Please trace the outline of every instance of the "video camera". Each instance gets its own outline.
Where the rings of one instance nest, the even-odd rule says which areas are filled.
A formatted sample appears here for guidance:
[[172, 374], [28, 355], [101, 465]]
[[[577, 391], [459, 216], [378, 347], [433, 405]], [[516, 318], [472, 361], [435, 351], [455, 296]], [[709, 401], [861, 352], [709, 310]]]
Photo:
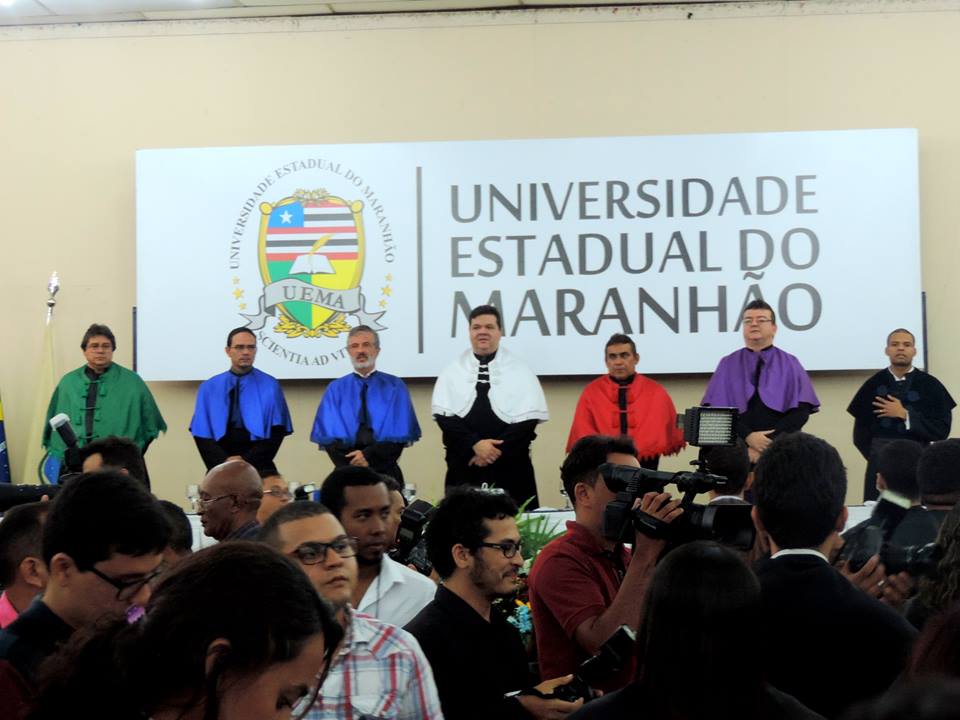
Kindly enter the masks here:
[[590, 686], [595, 686], [621, 670], [635, 653], [636, 634], [626, 625], [621, 625], [609, 639], [602, 645], [597, 654], [583, 662], [575, 672], [572, 681], [553, 690], [551, 697], [569, 702], [574, 702], [581, 697], [586, 702], [596, 697]]
[[943, 549], [935, 543], [902, 547], [889, 542], [889, 534], [882, 526], [868, 525], [857, 535], [855, 540], [844, 547], [839, 558], [848, 560], [848, 568], [854, 572], [859, 571], [873, 555], [878, 555], [887, 573], [893, 575], [903, 571], [916, 578], [921, 577], [937, 578], [938, 573], [938, 564], [943, 555]]
[[392, 559], [405, 565], [413, 565], [421, 574], [429, 575], [433, 567], [429, 560], [426, 550], [426, 540], [423, 536], [424, 529], [436, 512], [436, 508], [430, 503], [424, 500], [414, 500], [403, 510], [397, 536], [398, 544], [396, 549], [391, 555]]
[[[756, 533], [752, 518], [750, 505], [701, 505], [694, 503], [696, 495], [724, 487], [727, 478], [701, 471], [704, 465], [701, 461], [692, 461], [698, 470], [694, 472], [663, 472], [604, 463], [599, 469], [607, 488], [616, 493], [616, 499], [605, 506], [603, 534], [608, 539], [626, 543], [634, 542], [634, 530], [676, 544], [698, 540], [712, 540], [743, 550], [749, 550], [753, 545]], [[738, 411], [734, 408], [694, 407], [678, 416], [678, 426], [683, 428], [685, 441], [699, 447], [731, 446], [737, 442], [735, 428]], [[633, 506], [647, 492], [661, 492], [668, 484], [675, 484], [683, 496], [681, 504], [685, 513], [668, 525]]]

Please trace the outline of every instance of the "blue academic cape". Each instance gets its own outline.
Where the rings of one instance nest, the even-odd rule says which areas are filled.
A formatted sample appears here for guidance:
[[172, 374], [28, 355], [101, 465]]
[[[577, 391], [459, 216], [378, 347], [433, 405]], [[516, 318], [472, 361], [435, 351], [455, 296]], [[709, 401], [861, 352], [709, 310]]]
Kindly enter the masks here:
[[240, 387], [240, 409], [244, 426], [250, 434], [250, 440], [257, 441], [269, 438], [273, 427], [284, 426], [287, 436], [293, 432], [291, 419], [280, 384], [273, 376], [254, 368], [244, 375], [237, 375], [228, 370], [205, 381], [199, 386], [194, 414], [190, 427], [191, 434], [196, 437], [219, 440], [226, 435], [230, 406], [230, 392], [238, 383]]
[[[367, 407], [375, 442], [391, 442], [409, 445], [421, 438], [421, 432], [407, 388], [400, 378], [380, 371], [375, 371], [365, 379], [368, 384]], [[338, 442], [353, 445], [359, 427], [360, 399], [361, 387], [364, 381], [356, 372], [331, 382], [320, 402], [310, 438], [322, 448]]]

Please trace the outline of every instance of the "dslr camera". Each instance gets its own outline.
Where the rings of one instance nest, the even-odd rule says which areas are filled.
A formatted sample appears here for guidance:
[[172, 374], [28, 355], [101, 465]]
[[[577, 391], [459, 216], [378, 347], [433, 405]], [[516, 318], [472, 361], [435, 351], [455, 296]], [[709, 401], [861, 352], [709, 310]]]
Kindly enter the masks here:
[[892, 575], [901, 572], [906, 572], [916, 578], [923, 577], [936, 578], [938, 574], [937, 566], [943, 555], [942, 548], [935, 543], [902, 547], [889, 542], [887, 533], [883, 527], [869, 525], [860, 532], [854, 541], [844, 546], [839, 559], [848, 559], [848, 568], [855, 572], [859, 571], [873, 555], [878, 555], [887, 573]]
[[421, 574], [430, 575], [432, 567], [426, 552], [426, 540], [423, 536], [424, 529], [436, 512], [436, 508], [430, 503], [424, 500], [414, 500], [403, 511], [397, 535], [398, 544], [396, 550], [391, 555], [392, 559], [405, 565], [413, 565]]

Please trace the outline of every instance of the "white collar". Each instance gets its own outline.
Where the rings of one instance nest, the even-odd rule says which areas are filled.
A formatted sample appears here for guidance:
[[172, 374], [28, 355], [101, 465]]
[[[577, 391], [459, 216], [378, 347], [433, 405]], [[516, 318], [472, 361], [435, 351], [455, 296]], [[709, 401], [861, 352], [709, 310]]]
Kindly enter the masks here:
[[792, 548], [781, 550], [771, 556], [771, 559], [775, 559], [783, 556], [802, 556], [806, 555], [818, 557], [829, 564], [829, 559], [816, 549], [808, 548]]
[[708, 504], [712, 504], [722, 500], [734, 500], [744, 502], [746, 502], [742, 496], [736, 495], [718, 495], [710, 500]]
[[904, 509], [908, 510], [913, 506], [913, 502], [909, 498], [893, 492], [888, 489], [881, 492], [879, 498]]
[[889, 366], [887, 369], [888, 371], [894, 379], [895, 382], [902, 382], [908, 378], [906, 377], [916, 369], [912, 365], [911, 368], [906, 372], [902, 378], [897, 376]]

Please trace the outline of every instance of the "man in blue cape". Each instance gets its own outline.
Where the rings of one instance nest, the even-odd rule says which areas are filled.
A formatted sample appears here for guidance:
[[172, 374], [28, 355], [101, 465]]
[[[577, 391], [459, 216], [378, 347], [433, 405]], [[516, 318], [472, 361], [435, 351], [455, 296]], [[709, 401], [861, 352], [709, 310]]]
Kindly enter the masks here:
[[800, 431], [811, 413], [818, 411], [820, 404], [806, 372], [796, 357], [773, 346], [773, 340], [777, 330], [775, 312], [764, 300], [754, 300], [745, 307], [743, 317], [743, 334], [746, 347], [722, 358], [709, 382], [702, 404], [718, 407], [736, 407], [740, 413], [737, 428], [737, 434], [746, 441], [751, 462], [755, 462], [778, 434]]
[[376, 360], [380, 351], [380, 340], [376, 331], [365, 325], [358, 325], [349, 332], [346, 347], [355, 371], [331, 382], [320, 402], [310, 439], [328, 454], [337, 467], [348, 465], [368, 467], [395, 478], [403, 486], [403, 477], [398, 461], [403, 449], [420, 439], [421, 432], [407, 388], [401, 378], [376, 370]]
[[241, 458], [259, 470], [275, 470], [273, 461], [284, 437], [293, 432], [289, 411], [279, 383], [275, 378], [253, 367], [256, 354], [256, 336], [248, 329], [240, 326], [229, 333], [225, 351], [231, 362], [230, 369], [205, 381], [200, 385], [190, 429], [202, 458], [208, 470], [233, 458]]

